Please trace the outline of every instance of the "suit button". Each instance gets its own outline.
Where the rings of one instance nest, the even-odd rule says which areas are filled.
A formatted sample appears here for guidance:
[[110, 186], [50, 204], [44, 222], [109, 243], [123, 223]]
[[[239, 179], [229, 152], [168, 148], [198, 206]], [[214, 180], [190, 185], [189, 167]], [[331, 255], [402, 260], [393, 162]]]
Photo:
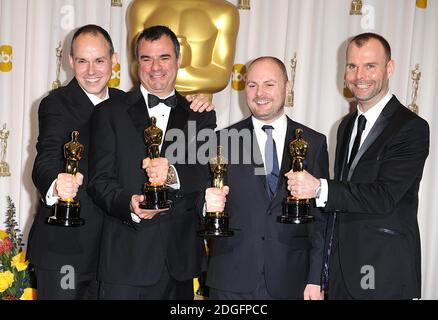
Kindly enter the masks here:
[[263, 237], [262, 235], [261, 240], [263, 240], [264, 242], [265, 238], [264, 235]]

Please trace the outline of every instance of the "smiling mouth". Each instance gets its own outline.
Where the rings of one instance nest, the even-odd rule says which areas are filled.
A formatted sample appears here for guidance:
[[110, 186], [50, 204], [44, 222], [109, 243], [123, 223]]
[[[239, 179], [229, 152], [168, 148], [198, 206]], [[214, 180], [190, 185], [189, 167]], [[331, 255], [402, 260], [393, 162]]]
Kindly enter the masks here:
[[152, 74], [151, 73], [150, 78], [161, 78], [165, 76], [165, 74]]
[[265, 99], [261, 99], [253, 101], [258, 105], [265, 105], [271, 102], [271, 100]]
[[86, 78], [85, 80], [89, 83], [96, 83], [100, 81], [100, 78]]
[[369, 88], [373, 85], [372, 84], [360, 83], [355, 83], [354, 86], [359, 89], [362, 90], [364, 90]]

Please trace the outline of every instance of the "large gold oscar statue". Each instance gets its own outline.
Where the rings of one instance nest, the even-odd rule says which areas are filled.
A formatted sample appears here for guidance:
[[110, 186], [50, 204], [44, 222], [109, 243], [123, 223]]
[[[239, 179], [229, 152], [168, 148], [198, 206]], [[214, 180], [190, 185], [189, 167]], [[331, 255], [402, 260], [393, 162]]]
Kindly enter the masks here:
[[131, 75], [137, 80], [137, 63], [134, 57], [135, 40], [137, 36], [146, 27], [154, 25], [164, 25], [169, 27], [178, 37], [181, 47], [181, 63], [176, 84], [176, 89], [183, 94], [195, 94], [199, 93], [210, 94], [223, 90], [227, 85], [229, 81], [233, 64], [235, 51], [237, 34], [239, 27], [239, 14], [237, 8], [226, 0], [134, 0], [128, 10], [129, 37], [131, 52], [130, 58], [134, 61], [131, 65]]

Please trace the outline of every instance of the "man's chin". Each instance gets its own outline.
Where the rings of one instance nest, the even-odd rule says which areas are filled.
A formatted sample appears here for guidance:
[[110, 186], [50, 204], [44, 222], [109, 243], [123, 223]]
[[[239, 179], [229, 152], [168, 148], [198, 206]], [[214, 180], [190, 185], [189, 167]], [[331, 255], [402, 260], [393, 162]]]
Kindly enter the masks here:
[[102, 86], [88, 85], [84, 87], [85, 91], [87, 91], [87, 93], [97, 95], [101, 94], [105, 87], [106, 86]]
[[353, 93], [354, 98], [358, 101], [361, 102], [366, 102], [370, 100], [370, 96], [359, 95], [355, 93]]

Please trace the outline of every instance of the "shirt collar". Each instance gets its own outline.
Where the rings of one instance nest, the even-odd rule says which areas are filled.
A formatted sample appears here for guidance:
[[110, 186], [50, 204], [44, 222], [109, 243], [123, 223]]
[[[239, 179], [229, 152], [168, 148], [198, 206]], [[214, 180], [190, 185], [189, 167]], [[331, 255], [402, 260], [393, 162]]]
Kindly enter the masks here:
[[286, 132], [287, 126], [287, 118], [285, 113], [283, 113], [280, 117], [273, 122], [271, 123], [266, 123], [252, 116], [252, 121], [255, 131], [259, 130], [263, 131], [262, 127], [265, 125], [270, 125], [278, 132]]
[[84, 89], [81, 86], [81, 88], [90, 100], [94, 106], [95, 106], [100, 103], [108, 99], [109, 97], [109, 91], [107, 86], [106, 91], [104, 98], [102, 99], [96, 95], [94, 94], [89, 93]]

